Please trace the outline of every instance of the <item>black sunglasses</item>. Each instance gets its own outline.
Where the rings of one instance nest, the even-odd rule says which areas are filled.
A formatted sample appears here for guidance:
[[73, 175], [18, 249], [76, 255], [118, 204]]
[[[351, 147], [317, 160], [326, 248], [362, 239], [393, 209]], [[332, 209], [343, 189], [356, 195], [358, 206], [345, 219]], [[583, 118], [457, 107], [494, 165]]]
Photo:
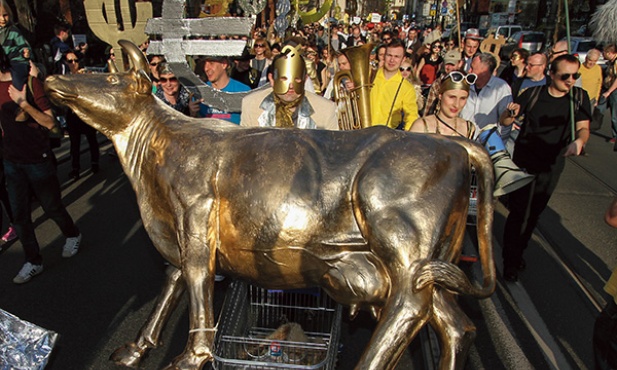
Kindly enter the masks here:
[[159, 65], [161, 63], [157, 62], [150, 62], [149, 65], [155, 67]]
[[67, 59], [67, 61], [66, 59], [67, 63], [78, 63], [78, 59]]
[[265, 44], [262, 44], [259, 43], [255, 44], [255, 47], [261, 47], [261, 48], [265, 47]]
[[168, 78], [161, 77], [160, 79], [159, 77], [159, 80], [161, 83], [165, 83], [169, 81], [170, 82], [176, 82], [178, 81], [176, 77], [172, 77]]
[[574, 80], [576, 80], [580, 78], [581, 74], [577, 72], [578, 73], [571, 74], [569, 73], [558, 75], [559, 79], [563, 80], [561, 81], [566, 81], [571, 77], [573, 77]]

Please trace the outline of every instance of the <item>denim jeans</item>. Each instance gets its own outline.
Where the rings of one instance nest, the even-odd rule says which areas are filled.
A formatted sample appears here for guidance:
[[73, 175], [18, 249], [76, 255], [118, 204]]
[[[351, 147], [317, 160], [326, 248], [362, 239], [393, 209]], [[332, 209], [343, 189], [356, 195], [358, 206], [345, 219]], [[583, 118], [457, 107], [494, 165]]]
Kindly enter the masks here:
[[65, 237], [74, 237], [79, 235], [79, 231], [62, 203], [60, 187], [53, 162], [49, 159], [44, 162], [32, 164], [20, 164], [4, 159], [4, 164], [7, 186], [11, 208], [13, 213], [14, 221], [13, 225], [24, 249], [26, 261], [35, 264], [41, 264], [42, 260], [31, 217], [30, 199], [32, 193], [36, 196], [46, 215], [56, 223]]

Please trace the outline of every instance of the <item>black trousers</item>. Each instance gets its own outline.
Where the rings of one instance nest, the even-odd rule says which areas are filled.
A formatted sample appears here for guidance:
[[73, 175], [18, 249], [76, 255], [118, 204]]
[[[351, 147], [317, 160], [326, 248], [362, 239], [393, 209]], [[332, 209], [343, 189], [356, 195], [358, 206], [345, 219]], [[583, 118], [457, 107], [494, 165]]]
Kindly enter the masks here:
[[612, 296], [610, 300], [595, 321], [593, 335], [593, 346], [595, 365], [595, 370], [617, 369], [617, 307]]
[[80, 154], [81, 134], [85, 135], [89, 145], [91, 163], [95, 163], [98, 164], [100, 152], [95, 129], [85, 123], [71, 112], [71, 116], [67, 115], [67, 129], [70, 141], [70, 152], [72, 167], [75, 171], [80, 169]]
[[539, 219], [540, 215], [546, 207], [555, 188], [565, 165], [565, 160], [558, 160], [557, 164], [551, 167], [549, 171], [536, 173], [530, 172], [535, 175], [535, 179], [528, 185], [513, 192], [508, 195], [508, 206], [510, 212], [507, 219], [504, 230], [504, 240], [503, 257], [504, 269], [516, 269], [521, 263], [521, 259]]

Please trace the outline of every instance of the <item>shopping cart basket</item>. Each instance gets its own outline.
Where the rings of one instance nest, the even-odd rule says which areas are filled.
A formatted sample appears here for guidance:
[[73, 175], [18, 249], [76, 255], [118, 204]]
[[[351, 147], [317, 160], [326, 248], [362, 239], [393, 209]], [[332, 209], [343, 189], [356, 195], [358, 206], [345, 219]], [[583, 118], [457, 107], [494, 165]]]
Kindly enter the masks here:
[[336, 303], [319, 288], [298, 290], [267, 290], [239, 281], [233, 281], [230, 286], [219, 320], [215, 344], [213, 367], [218, 370], [237, 369], [322, 369], [331, 370], [335, 368], [339, 342], [342, 307]]
[[472, 168], [471, 173], [471, 177], [470, 192], [468, 212], [467, 223], [469, 225], [476, 225], [477, 221], [477, 194], [478, 188], [476, 172], [474, 168]]

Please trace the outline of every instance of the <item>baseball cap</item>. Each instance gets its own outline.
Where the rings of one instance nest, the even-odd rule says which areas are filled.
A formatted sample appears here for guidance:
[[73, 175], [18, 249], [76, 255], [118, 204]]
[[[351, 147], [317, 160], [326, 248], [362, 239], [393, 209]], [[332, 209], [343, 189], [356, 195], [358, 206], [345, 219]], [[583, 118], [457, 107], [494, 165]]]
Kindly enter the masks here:
[[456, 50], [451, 50], [446, 53], [443, 59], [445, 64], [455, 64], [459, 62], [462, 58], [461, 52]]

